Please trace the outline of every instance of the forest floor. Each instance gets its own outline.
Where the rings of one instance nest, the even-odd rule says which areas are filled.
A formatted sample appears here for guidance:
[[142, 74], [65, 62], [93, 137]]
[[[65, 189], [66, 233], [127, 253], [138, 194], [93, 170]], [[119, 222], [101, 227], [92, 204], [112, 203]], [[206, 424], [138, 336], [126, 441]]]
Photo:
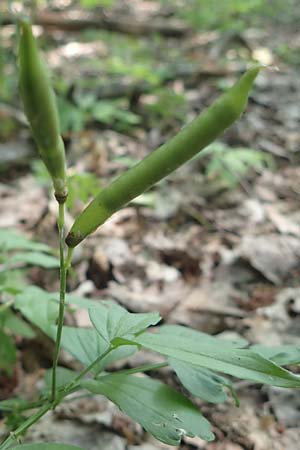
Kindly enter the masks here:
[[[268, 23], [265, 28], [250, 28], [237, 33], [200, 31], [176, 36], [158, 37], [150, 31], [141, 31], [132, 39], [139, 40], [139, 53], [149, 47], [153, 53], [146, 72], [147, 84], [137, 72], [143, 69], [134, 61], [136, 73], [122, 73], [121, 62], [130, 66], [134, 54], [122, 47], [109, 68], [119, 66], [119, 72], [113, 75], [100, 63], [116, 50], [121, 36], [108, 38], [99, 32], [79, 31], [45, 28], [43, 38], [48, 40], [47, 62], [62, 81], [67, 79], [66, 98], [80, 102], [88, 116], [88, 94], [92, 92], [101, 106], [102, 92], [114, 123], [113, 129], [91, 115], [83, 128], [74, 124], [86, 119], [66, 108], [66, 139], [70, 174], [88, 172], [101, 178], [101, 186], [162, 143], [212, 101], [223, 88], [230, 85], [246, 67], [245, 60], [255, 59], [272, 67], [262, 71], [252, 91], [246, 113], [221, 139], [218, 152], [192, 161], [139, 199], [117, 213], [74, 252], [73, 274], [68, 281], [68, 291], [95, 299], [111, 299], [133, 312], [159, 311], [165, 323], [186, 325], [213, 335], [245, 337], [252, 344], [276, 345], [289, 343], [300, 344], [300, 157], [300, 87], [299, 66], [289, 57], [300, 52], [300, 33], [292, 27], [278, 23]], [[241, 404], [237, 409], [231, 400], [219, 405], [198, 401], [204, 414], [211, 420], [217, 439], [212, 443], [185, 437], [180, 449], [223, 450], [294, 450], [300, 446], [300, 396], [298, 392], [259, 385], [249, 382], [234, 382]], [[0, 114], [11, 114], [18, 125], [12, 133], [0, 143], [0, 166], [5, 167], [0, 174], [0, 227], [18, 230], [40, 241], [57, 245], [56, 206], [44, 181], [40, 166], [34, 172], [28, 163], [33, 151], [19, 106], [8, 111], [0, 104]], [[108, 401], [96, 397], [63, 404], [46, 416], [27, 433], [26, 440], [60, 440], [92, 450], [151, 450], [173, 448], [156, 442]], [[45, 369], [50, 366], [49, 352], [40, 337], [33, 340], [20, 340], [16, 375], [10, 393], [24, 391], [34, 396]], [[50, 291], [58, 291], [57, 272], [30, 267], [26, 271], [29, 282]], [[150, 2], [132, 2], [132, 23], [153, 14], [152, 23], [161, 18]], [[73, 314], [68, 313], [67, 321], [73, 325], [90, 326], [86, 311], [79, 309]], [[67, 228], [84, 205], [75, 187], [74, 198], [67, 219]], [[167, 68], [172, 72], [157, 88], [151, 85], [151, 69], [154, 77]], [[124, 367], [153, 361], [153, 355], [145, 352], [136, 360], [124, 361]], [[130, 114], [125, 117], [110, 112], [114, 101]], [[72, 360], [63, 351], [60, 364], [72, 367]], [[5, 38], [8, 46], [11, 38], [11, 25], [6, 25]], [[162, 375], [169, 383], [177, 383], [167, 370]], [[292, 41], [294, 48], [286, 50], [286, 45]], [[6, 390], [0, 378], [0, 392]], [[97, 83], [98, 71], [104, 81]]]

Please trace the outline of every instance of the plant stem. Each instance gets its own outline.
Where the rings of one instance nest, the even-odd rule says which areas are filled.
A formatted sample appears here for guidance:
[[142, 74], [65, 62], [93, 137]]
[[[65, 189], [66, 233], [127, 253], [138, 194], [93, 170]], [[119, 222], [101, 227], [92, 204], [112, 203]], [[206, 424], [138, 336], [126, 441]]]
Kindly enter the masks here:
[[[88, 366], [80, 372], [76, 378], [66, 385], [58, 389], [55, 393], [55, 400], [51, 401], [47, 401], [45, 405], [40, 408], [37, 412], [32, 415], [13, 432], [6, 439], [0, 446], [0, 450], [8, 450], [18, 438], [43, 416], [49, 411], [59, 404], [66, 396], [77, 390], [81, 386], [76, 386], [80, 380], [100, 362], [116, 347], [111, 346]], [[129, 374], [159, 369], [168, 366], [168, 362], [161, 362], [163, 363], [151, 364], [146, 364], [132, 369], [124, 370], [118, 373]]]
[[89, 365], [79, 373], [77, 377], [64, 387], [64, 392], [68, 392], [73, 389], [80, 380], [89, 372], [100, 362], [116, 347], [111, 346], [103, 353]]
[[10, 433], [10, 434], [0, 447], [1, 450], [5, 450], [11, 447], [15, 440], [19, 438], [22, 434], [36, 422], [52, 408], [52, 404], [49, 402], [41, 408], [34, 414], [32, 415], [19, 426], [14, 432]]
[[145, 364], [141, 366], [132, 368], [130, 369], [119, 370], [118, 369], [117, 374], [123, 374], [123, 375], [139, 373], [144, 372], [161, 369], [162, 368], [170, 366], [168, 362], [163, 362], [161, 363]]
[[69, 269], [71, 265], [71, 261], [74, 249], [75, 248], [68, 247], [67, 258], [66, 256], [65, 263], [65, 267], [67, 271]]
[[58, 219], [59, 239], [60, 261], [60, 295], [59, 310], [56, 339], [53, 359], [52, 382], [52, 390], [51, 399], [54, 404], [56, 397], [56, 374], [58, 362], [61, 340], [64, 318], [65, 302], [66, 282], [67, 268], [65, 264], [64, 251], [64, 204], [59, 204], [59, 215]]
[[23, 433], [35, 423], [43, 416], [49, 411], [59, 404], [65, 397], [78, 389], [77, 385], [80, 380], [102, 360], [115, 348], [111, 345], [107, 350], [96, 359], [88, 366], [79, 373], [77, 377], [65, 386], [59, 388], [55, 394], [55, 400], [51, 401], [47, 401], [45, 405], [32, 415], [24, 422], [13, 432], [12, 432], [2, 444], [0, 444], [0, 450], [6, 450], [11, 447], [15, 440], [19, 438]]

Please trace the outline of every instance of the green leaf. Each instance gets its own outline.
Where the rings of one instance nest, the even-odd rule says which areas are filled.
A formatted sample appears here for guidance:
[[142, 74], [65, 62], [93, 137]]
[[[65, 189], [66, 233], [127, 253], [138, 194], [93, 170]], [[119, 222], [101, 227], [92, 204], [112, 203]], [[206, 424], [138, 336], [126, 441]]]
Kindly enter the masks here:
[[57, 443], [53, 444], [43, 443], [39, 443], [35, 444], [28, 444], [20, 445], [11, 449], [12, 450], [85, 450], [76, 446]]
[[[15, 297], [15, 307], [20, 310], [23, 315], [31, 322], [43, 330], [43, 332], [51, 337], [54, 337], [54, 326], [58, 315], [59, 299], [59, 292], [54, 292], [50, 293], [36, 286], [26, 286], [22, 292]], [[71, 294], [66, 294], [66, 303], [81, 307], [94, 307], [96, 301], [75, 296]]]
[[46, 244], [40, 243], [33, 241], [25, 236], [19, 234], [9, 230], [5, 229], [0, 229], [0, 249], [5, 251], [18, 250], [27, 250], [45, 252], [52, 253], [52, 249]]
[[29, 339], [35, 337], [35, 333], [29, 324], [27, 324], [24, 320], [20, 318], [14, 313], [10, 310], [6, 310], [4, 313], [3, 326], [10, 331], [15, 335], [18, 335]]
[[103, 302], [94, 308], [89, 310], [90, 318], [96, 330], [105, 341], [109, 343], [113, 341], [114, 339], [124, 337], [135, 335], [143, 331], [151, 325], [155, 325], [160, 321], [160, 317], [157, 312], [149, 313], [130, 313], [120, 306], [109, 302]]
[[24, 270], [16, 269], [11, 270], [7, 268], [2, 271], [0, 275], [0, 292], [5, 292], [9, 294], [15, 295], [21, 292], [25, 287], [27, 283], [26, 282], [25, 277]]
[[274, 163], [272, 157], [266, 153], [249, 148], [231, 148], [220, 142], [215, 142], [206, 149], [206, 155], [209, 154], [211, 159], [207, 165], [206, 172], [207, 176], [213, 176], [217, 177], [231, 188], [238, 184], [239, 180], [247, 175], [250, 170], [256, 170], [257, 172], [261, 172], [265, 166], [270, 169], [274, 169]]
[[[69, 327], [65, 326], [63, 330], [62, 339], [62, 347], [70, 353], [74, 357], [85, 365], [89, 365], [98, 357], [108, 349], [109, 345], [94, 329]], [[129, 346], [124, 346], [111, 351], [102, 361], [98, 363], [94, 370], [95, 373], [99, 373], [104, 367], [117, 360], [125, 358], [132, 355], [137, 350], [131, 345]]]
[[[74, 305], [77, 307], [88, 309], [89, 308], [93, 308], [98, 305], [98, 301], [96, 300], [82, 297], [72, 294], [66, 294], [66, 303], [69, 305]], [[59, 300], [59, 293], [55, 293], [55, 298], [58, 303]]]
[[17, 253], [7, 260], [7, 264], [13, 264], [19, 262], [42, 267], [47, 269], [59, 267], [59, 263], [58, 259], [50, 255], [45, 254], [40, 252], [21, 252]]
[[214, 440], [214, 436], [211, 431], [209, 423], [191, 401], [170, 387], [148, 377], [140, 377], [132, 375], [125, 375], [117, 374], [113, 375], [104, 376], [97, 380], [87, 380], [82, 382], [82, 386], [87, 389], [92, 393], [104, 395], [117, 405], [120, 409], [140, 424], [157, 439], [167, 444], [174, 445], [180, 444], [181, 438], [186, 435], [192, 437], [196, 435], [208, 441]]
[[181, 335], [182, 327], [175, 326], [172, 333], [164, 331], [164, 326], [158, 333], [151, 333], [147, 332], [135, 338], [134, 341], [148, 349], [158, 352], [162, 354], [194, 365], [229, 374], [238, 378], [251, 380], [255, 382], [290, 388], [300, 388], [300, 377], [295, 375], [248, 349], [240, 349], [230, 345], [223, 340], [217, 339], [217, 343], [209, 343], [202, 338], [201, 333], [197, 339], [197, 331], [192, 331], [193, 336], [188, 336], [186, 330]]
[[6, 373], [11, 374], [12, 372], [13, 367], [16, 361], [16, 348], [14, 342], [11, 337], [10, 337], [0, 330], [0, 369], [3, 369]]
[[248, 346], [248, 341], [243, 338], [237, 338], [233, 340], [231, 339], [226, 339], [213, 336], [207, 334], [197, 330], [190, 328], [178, 325], [165, 325], [159, 328], [166, 334], [170, 334], [171, 336], [176, 335], [176, 336], [190, 339], [194, 339], [198, 341], [201, 339], [201, 344], [218, 345], [216, 346], [222, 345], [222, 347], [227, 346], [231, 348], [242, 348]]
[[21, 398], [15, 397], [17, 398], [13, 398], [5, 400], [0, 401], [0, 410], [4, 411], [13, 412], [17, 410], [19, 410], [26, 409], [26, 408], [29, 404], [30, 403]]
[[[57, 367], [56, 376], [56, 382], [57, 388], [59, 388], [67, 384], [73, 380], [78, 374], [78, 373], [72, 370], [62, 367]], [[52, 385], [52, 369], [50, 369], [46, 371], [45, 376], [44, 378], [46, 391], [51, 391]]]
[[53, 330], [58, 314], [58, 303], [52, 299], [55, 294], [46, 292], [46, 291], [35, 286], [29, 286], [24, 289], [24, 291], [16, 296], [14, 305], [29, 321], [37, 326], [46, 334], [53, 337]]
[[184, 387], [193, 395], [211, 403], [219, 403], [224, 402], [228, 397], [223, 387], [230, 386], [230, 381], [222, 377], [207, 369], [203, 368], [177, 360], [173, 358], [169, 358], [169, 365], [173, 368]]
[[[22, 293], [17, 295], [15, 299], [15, 305], [28, 320], [40, 328], [46, 334], [53, 339], [56, 337], [56, 328], [55, 324], [58, 314], [58, 300], [59, 296], [58, 293], [50, 293], [35, 286], [27, 286]], [[101, 337], [95, 329], [70, 327], [64, 326], [62, 336], [62, 347], [70, 353], [74, 357], [85, 365], [89, 365], [108, 348], [108, 342]], [[94, 369], [95, 373], [100, 372], [105, 367], [117, 360], [129, 357], [136, 352], [136, 347], [132, 345], [125, 345], [110, 352]], [[67, 303], [71, 303], [81, 307], [83, 306], [87, 307], [94, 306], [96, 302], [94, 300], [86, 299], [70, 294], [66, 296]]]
[[268, 347], [263, 345], [255, 345], [250, 348], [263, 357], [271, 360], [277, 364], [281, 365], [285, 365], [300, 364], [300, 346], [292, 345], [281, 345], [272, 347]]

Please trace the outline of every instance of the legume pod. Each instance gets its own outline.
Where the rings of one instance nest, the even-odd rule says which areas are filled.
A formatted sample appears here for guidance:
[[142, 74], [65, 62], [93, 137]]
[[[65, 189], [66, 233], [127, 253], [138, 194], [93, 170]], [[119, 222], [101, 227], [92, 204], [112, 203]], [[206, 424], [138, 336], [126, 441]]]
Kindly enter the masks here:
[[21, 20], [19, 23], [20, 34], [19, 45], [19, 79], [21, 94], [25, 112], [30, 125], [31, 131], [38, 148], [41, 158], [45, 164], [52, 179], [56, 198], [62, 204], [65, 200], [67, 195], [66, 178], [66, 169], [64, 144], [59, 131], [59, 122], [54, 93], [49, 78], [48, 74], [38, 48], [37, 43], [33, 35], [30, 23]]
[[255, 67], [247, 71], [236, 84], [220, 97], [188, 125], [183, 128], [175, 137], [151, 153], [136, 165], [123, 174], [102, 190], [97, 195], [75, 221], [66, 239], [68, 247], [74, 247], [101, 225], [115, 212], [187, 161], [212, 142], [241, 115], [246, 106], [250, 89], [261, 67]]

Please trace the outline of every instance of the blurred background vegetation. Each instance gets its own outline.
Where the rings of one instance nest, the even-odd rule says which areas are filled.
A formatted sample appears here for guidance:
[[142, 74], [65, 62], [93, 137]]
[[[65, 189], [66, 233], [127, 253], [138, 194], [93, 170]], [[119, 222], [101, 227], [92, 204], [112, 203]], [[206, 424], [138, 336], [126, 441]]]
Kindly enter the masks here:
[[[88, 147], [91, 143], [84, 143], [91, 130], [100, 134], [107, 129], [139, 139], [143, 136], [145, 145], [150, 149], [161, 143], [208, 104], [215, 95], [207, 92], [205, 86], [220, 92], [225, 88], [244, 70], [247, 65], [256, 61], [269, 65], [285, 64], [297, 67], [300, 63], [300, 50], [299, 43], [284, 37], [284, 30], [296, 28], [300, 15], [299, 1], [295, 0], [224, 0], [158, 0], [146, 1], [106, 0], [29, 0], [25, 1], [2, 1], [0, 7], [2, 25], [0, 36], [0, 144], [29, 138], [19, 99], [17, 76], [17, 37], [14, 14], [25, 14], [33, 17], [47, 63], [50, 68], [54, 86], [57, 93], [62, 133], [69, 149], [70, 166], [78, 157], [73, 147]], [[29, 165], [38, 180], [46, 182], [47, 176], [38, 162], [27, 163], [32, 160], [24, 149], [19, 151], [16, 145], [10, 155], [1, 147], [0, 170], [5, 170], [8, 163], [23, 167]], [[243, 157], [235, 169], [243, 175], [248, 166], [254, 165], [256, 169], [267, 162], [255, 153]], [[127, 168], [136, 162], [143, 154], [143, 150], [134, 154], [126, 153], [108, 155]], [[95, 189], [95, 181], [84, 174], [81, 181], [84, 202]], [[261, 38], [261, 34], [275, 34], [277, 26], [283, 33], [280, 38], [266, 37]], [[218, 162], [223, 152], [218, 151]], [[220, 167], [214, 161], [211, 167]], [[266, 46], [260, 46], [265, 38]], [[74, 186], [79, 182], [77, 174]], [[71, 173], [70, 182], [75, 179]]]

